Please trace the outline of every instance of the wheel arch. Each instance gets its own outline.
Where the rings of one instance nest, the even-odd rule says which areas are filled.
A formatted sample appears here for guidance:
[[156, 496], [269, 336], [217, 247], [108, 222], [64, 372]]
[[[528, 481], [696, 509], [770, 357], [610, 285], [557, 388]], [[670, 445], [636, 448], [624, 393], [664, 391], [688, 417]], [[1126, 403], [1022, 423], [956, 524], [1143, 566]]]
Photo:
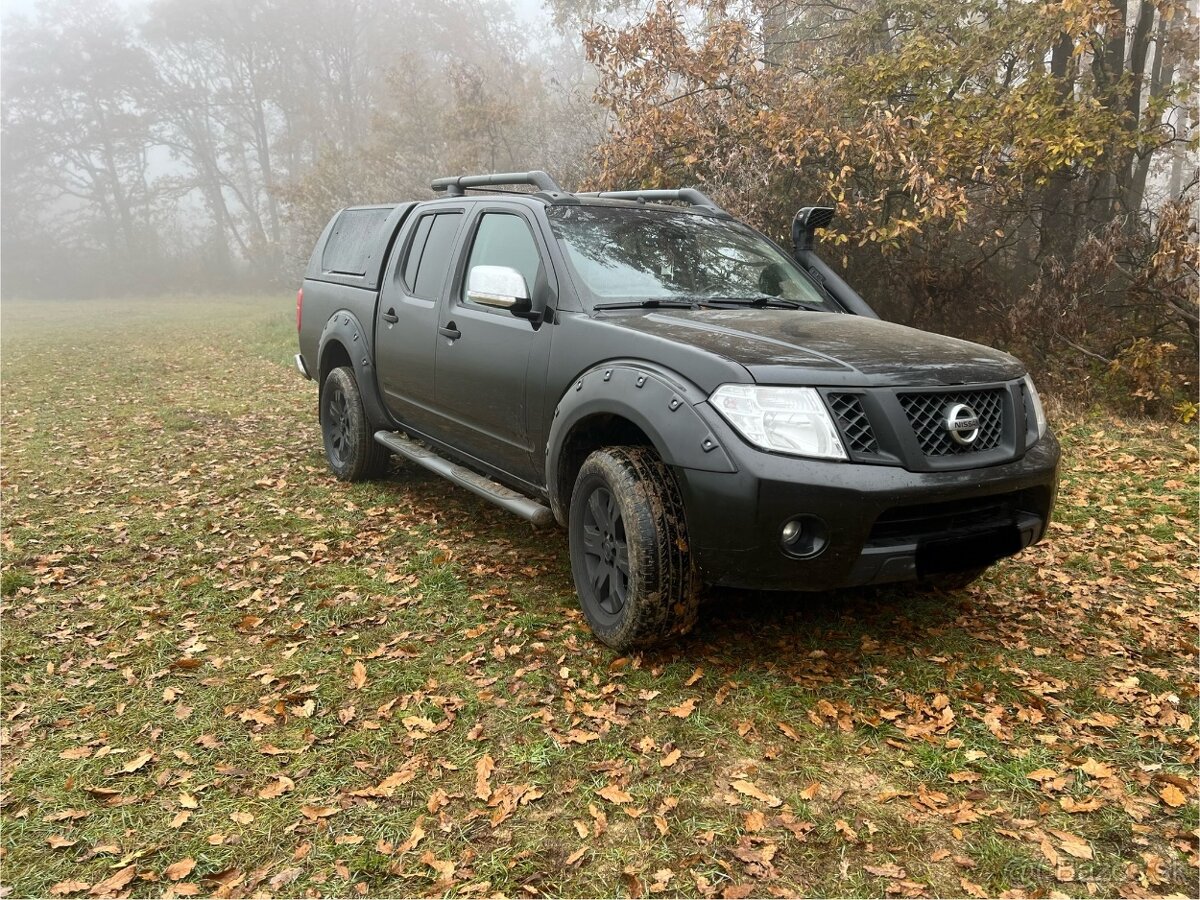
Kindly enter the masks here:
[[391, 420], [379, 394], [368, 331], [364, 328], [356, 315], [348, 310], [339, 310], [328, 319], [318, 340], [318, 386], [322, 390], [328, 373], [339, 366], [349, 366], [353, 371], [369, 421], [374, 426], [391, 425]]
[[588, 453], [605, 445], [643, 445], [652, 447], [667, 466], [733, 473], [736, 469], [728, 453], [694, 407], [706, 399], [704, 391], [662, 367], [639, 361], [617, 361], [599, 364], [576, 377], [557, 404], [546, 447], [546, 488], [556, 520], [565, 526], [575, 479]]

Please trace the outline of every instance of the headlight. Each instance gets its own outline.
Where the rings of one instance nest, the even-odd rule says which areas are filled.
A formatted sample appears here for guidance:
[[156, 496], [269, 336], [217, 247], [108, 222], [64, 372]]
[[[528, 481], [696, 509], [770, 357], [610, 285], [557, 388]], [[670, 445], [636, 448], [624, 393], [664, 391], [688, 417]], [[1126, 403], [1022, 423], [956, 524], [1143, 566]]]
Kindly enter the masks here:
[[847, 456], [835, 427], [817, 391], [811, 388], [767, 387], [739, 384], [727, 384], [719, 387], [709, 398], [710, 402], [730, 425], [749, 442], [763, 449], [796, 455], [819, 458], [845, 460]]
[[1047, 422], [1043, 407], [1038, 393], [1030, 376], [1026, 375], [1023, 379], [1029, 406], [1033, 413], [1035, 419], [1038, 439], [1043, 437], [1047, 429]]

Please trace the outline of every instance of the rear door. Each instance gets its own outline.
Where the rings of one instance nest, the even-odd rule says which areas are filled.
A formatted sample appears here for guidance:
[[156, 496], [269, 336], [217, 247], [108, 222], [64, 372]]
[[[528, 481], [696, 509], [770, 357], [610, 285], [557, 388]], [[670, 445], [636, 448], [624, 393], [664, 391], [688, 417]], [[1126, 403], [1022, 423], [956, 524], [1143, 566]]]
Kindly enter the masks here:
[[535, 458], [530, 438], [530, 422], [541, 414], [540, 404], [553, 327], [513, 315], [510, 311], [481, 305], [466, 299], [466, 286], [470, 270], [477, 265], [511, 266], [523, 275], [533, 297], [552, 298], [556, 292], [546, 244], [531, 213], [517, 204], [479, 203], [471, 215], [450, 294], [442, 311], [436, 349], [436, 400], [443, 420], [441, 439], [476, 458], [530, 483], [540, 483], [543, 460]]
[[435, 403], [435, 353], [440, 303], [445, 293], [451, 263], [465, 216], [463, 208], [441, 207], [425, 211], [416, 216], [398, 242], [384, 279], [377, 309], [375, 340], [378, 377], [385, 405], [399, 421], [418, 430], [427, 430], [440, 419], [432, 409]]

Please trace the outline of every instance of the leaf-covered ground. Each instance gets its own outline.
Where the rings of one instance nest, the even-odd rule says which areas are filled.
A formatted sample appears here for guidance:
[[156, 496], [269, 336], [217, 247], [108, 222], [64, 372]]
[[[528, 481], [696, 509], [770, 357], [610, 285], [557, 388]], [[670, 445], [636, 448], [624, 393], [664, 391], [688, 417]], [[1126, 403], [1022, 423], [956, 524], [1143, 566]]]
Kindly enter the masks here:
[[1197, 881], [1197, 453], [1187, 430], [1094, 418], [1059, 424], [1066, 456], [1053, 540], [999, 566], [968, 591], [938, 596], [884, 590], [816, 596], [713, 594], [696, 632], [665, 651], [619, 658], [590, 639], [573, 595], [563, 534], [537, 531], [426, 473], [397, 464], [385, 482], [346, 486], [326, 474], [315, 419], [315, 390], [292, 370], [291, 299], [168, 299], [120, 302], [3, 304], [2, 883], [14, 895], [542, 896], [1193, 895]]

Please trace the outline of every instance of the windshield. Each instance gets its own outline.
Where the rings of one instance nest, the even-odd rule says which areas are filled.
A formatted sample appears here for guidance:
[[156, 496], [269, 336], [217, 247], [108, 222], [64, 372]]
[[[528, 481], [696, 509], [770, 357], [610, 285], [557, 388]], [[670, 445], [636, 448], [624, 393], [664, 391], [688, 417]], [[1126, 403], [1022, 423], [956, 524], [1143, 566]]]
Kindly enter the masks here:
[[766, 239], [745, 226], [725, 220], [691, 214], [638, 209], [573, 206], [558, 206], [547, 209], [550, 223], [573, 268], [597, 307], [612, 303], [671, 300], [767, 302], [784, 300], [827, 311], [840, 311], [793, 262]]

